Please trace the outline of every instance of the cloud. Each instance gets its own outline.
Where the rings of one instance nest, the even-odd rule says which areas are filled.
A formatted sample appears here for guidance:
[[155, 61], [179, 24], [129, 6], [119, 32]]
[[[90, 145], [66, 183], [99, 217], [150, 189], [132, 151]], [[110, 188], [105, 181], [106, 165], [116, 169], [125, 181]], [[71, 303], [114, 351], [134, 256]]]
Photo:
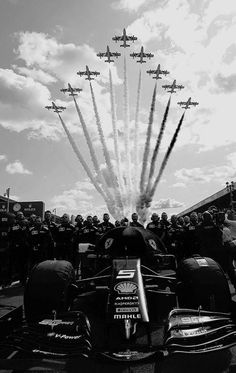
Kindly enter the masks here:
[[141, 7], [145, 5], [146, 6], [153, 0], [120, 0], [111, 4], [112, 8], [118, 10], [122, 10], [130, 12], [137, 12]]
[[72, 188], [68, 190], [62, 192], [62, 194], [54, 196], [51, 200], [52, 205], [56, 206], [57, 209], [66, 210], [74, 213], [79, 212], [81, 208], [85, 209], [89, 209], [92, 205], [91, 201], [93, 200], [93, 196], [85, 190], [90, 190], [94, 188], [87, 182], [77, 182], [74, 188]]
[[14, 161], [16, 162], [10, 163], [6, 166], [6, 171], [10, 174], [23, 174], [28, 175], [32, 174], [32, 172], [26, 169], [23, 165], [19, 160]]
[[18, 67], [17, 65], [13, 65], [12, 68], [18, 73], [27, 77], [30, 77], [35, 81], [41, 82], [43, 84], [49, 84], [56, 83], [57, 81], [57, 79], [50, 74], [47, 73], [42, 70], [40, 70], [33, 68], [30, 69], [26, 67]]
[[[15, 34], [19, 44], [15, 51], [17, 57], [25, 63], [28, 69], [36, 70], [39, 75], [39, 69], [64, 83], [69, 82], [73, 84], [78, 82], [78, 75], [75, 73], [84, 69], [87, 64], [91, 70], [96, 70], [100, 72], [98, 79], [106, 82], [108, 81], [107, 66], [98, 58], [94, 49], [86, 44], [78, 46], [72, 43], [63, 44], [58, 42], [55, 38], [43, 33], [31, 32], [22, 32]], [[113, 67], [113, 75], [114, 83], [119, 81], [116, 70], [116, 67]], [[87, 85], [85, 81], [81, 79], [80, 81], [82, 88]]]
[[157, 201], [153, 201], [152, 204], [152, 210], [158, 209], [162, 209], [177, 208], [182, 207], [184, 204], [173, 199], [169, 198], [167, 199], [161, 199]]
[[0, 153], [0, 161], [6, 161], [7, 159], [6, 155], [1, 155]]
[[176, 183], [171, 186], [173, 187], [182, 188], [186, 188], [186, 187], [185, 183], [179, 182]]
[[185, 183], [201, 183], [199, 184], [207, 183], [211, 183], [214, 181], [219, 182], [217, 183], [223, 184], [227, 178], [235, 176], [235, 168], [231, 165], [226, 165], [222, 166], [208, 167], [207, 166], [199, 168], [194, 168], [190, 169], [184, 168], [181, 169], [176, 171], [175, 174], [176, 178]]
[[229, 76], [223, 76], [223, 75], [219, 73], [215, 78], [215, 82], [218, 88], [218, 91], [219, 89], [221, 93], [222, 91], [226, 93], [228, 92], [232, 92], [236, 91], [236, 74], [232, 74]]

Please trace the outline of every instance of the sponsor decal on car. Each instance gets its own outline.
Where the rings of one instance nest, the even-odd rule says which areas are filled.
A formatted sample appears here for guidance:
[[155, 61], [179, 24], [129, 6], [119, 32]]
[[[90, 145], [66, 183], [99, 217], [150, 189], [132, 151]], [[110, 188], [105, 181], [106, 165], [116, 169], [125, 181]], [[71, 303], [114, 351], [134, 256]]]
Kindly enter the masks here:
[[111, 247], [111, 246], [114, 241], [114, 239], [112, 238], [107, 238], [106, 242], [105, 240], [105, 245], [104, 245], [106, 250]]
[[126, 282], [121, 282], [115, 285], [114, 290], [118, 292], [120, 294], [135, 294], [137, 292], [138, 288], [137, 284], [136, 284], [133, 282], [128, 281]]
[[118, 296], [117, 295], [116, 300], [123, 300], [121, 301], [130, 300], [134, 300], [138, 301], [138, 296], [120, 296], [122, 297]]
[[114, 317], [114, 319], [141, 319], [141, 314], [115, 314]]
[[137, 306], [138, 304], [138, 302], [134, 302], [126, 301], [128, 302], [123, 301], [121, 302], [115, 302], [114, 305], [117, 306]]
[[49, 319], [45, 319], [39, 322], [40, 326], [41, 325], [56, 326], [54, 325], [74, 325], [74, 322], [72, 321], [64, 321], [59, 319], [55, 320]]
[[157, 250], [157, 246], [155, 241], [153, 239], [149, 239], [148, 241], [151, 247], [155, 250]]
[[139, 308], [137, 307], [123, 307], [121, 308], [116, 308], [116, 312], [121, 313], [127, 313], [125, 312], [130, 313], [135, 312], [139, 312]]

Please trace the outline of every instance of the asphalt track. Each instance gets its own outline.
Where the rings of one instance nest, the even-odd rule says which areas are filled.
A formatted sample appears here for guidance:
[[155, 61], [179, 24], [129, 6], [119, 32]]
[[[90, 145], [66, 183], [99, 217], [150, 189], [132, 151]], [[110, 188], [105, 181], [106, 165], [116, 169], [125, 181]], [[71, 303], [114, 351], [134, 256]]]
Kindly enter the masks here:
[[[0, 373], [11, 372], [61, 372], [110, 373], [187, 373], [236, 373], [236, 347], [229, 350], [198, 355], [178, 355], [168, 356], [164, 358], [158, 358], [153, 361], [146, 361], [139, 363], [117, 363], [100, 360], [86, 359], [71, 359], [66, 361], [45, 359], [30, 359], [15, 351], [8, 355], [0, 357]], [[16, 307], [23, 304], [23, 288], [18, 286], [13, 287], [0, 290], [0, 306], [7, 307]], [[232, 294], [232, 298], [236, 301], [236, 295], [231, 288]]]

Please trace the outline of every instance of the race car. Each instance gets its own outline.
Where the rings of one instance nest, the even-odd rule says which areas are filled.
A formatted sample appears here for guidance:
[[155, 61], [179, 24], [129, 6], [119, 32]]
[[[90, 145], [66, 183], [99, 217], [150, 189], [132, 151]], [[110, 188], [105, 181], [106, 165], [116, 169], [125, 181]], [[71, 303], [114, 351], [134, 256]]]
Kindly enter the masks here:
[[[119, 227], [107, 232], [101, 239], [93, 251], [95, 263], [93, 267], [99, 270], [91, 276], [76, 279], [75, 271], [70, 262], [49, 260], [38, 264], [33, 269], [25, 287], [24, 302], [25, 316], [21, 325], [7, 334], [1, 345], [23, 352], [29, 357], [45, 357], [49, 359], [69, 359], [74, 358], [95, 360], [100, 359], [122, 362], [135, 362], [147, 359], [158, 361], [177, 354], [196, 355], [218, 352], [236, 345], [236, 326], [234, 316], [234, 304], [231, 300], [228, 282], [221, 267], [210, 258], [196, 256], [188, 258], [179, 263], [175, 272], [173, 268], [174, 258], [166, 253], [163, 243], [152, 233], [141, 228], [129, 227]], [[90, 255], [92, 250], [88, 250], [84, 255]], [[167, 262], [171, 268], [167, 270]]]

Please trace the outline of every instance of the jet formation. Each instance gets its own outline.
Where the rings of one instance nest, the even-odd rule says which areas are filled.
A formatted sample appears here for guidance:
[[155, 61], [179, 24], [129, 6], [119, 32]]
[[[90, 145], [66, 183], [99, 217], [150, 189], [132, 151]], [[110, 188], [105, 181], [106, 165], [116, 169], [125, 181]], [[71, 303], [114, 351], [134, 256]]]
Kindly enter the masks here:
[[155, 54], [150, 53], [146, 53], [145, 54], [144, 49], [142, 45], [140, 52], [139, 53], [135, 53], [135, 52], [130, 54], [131, 57], [133, 57], [133, 59], [137, 57], [140, 58], [140, 59], [135, 62], [137, 62], [143, 64], [141, 63], [145, 63], [147, 62], [143, 59], [145, 58], [149, 58], [149, 59], [155, 56], [153, 55]]
[[195, 106], [199, 104], [198, 102], [191, 101], [191, 97], [188, 97], [190, 98], [186, 101], [181, 101], [176, 104], [180, 105], [182, 108], [186, 109], [190, 109], [190, 108], [192, 105]]
[[73, 88], [69, 82], [68, 84], [68, 88], [64, 88], [60, 90], [60, 91], [64, 93], [69, 92], [69, 96], [76, 96], [79, 95], [75, 92], [80, 92], [83, 90], [79, 88]]
[[185, 86], [176, 84], [176, 79], [175, 79], [172, 84], [170, 84], [162, 85], [162, 87], [170, 93], [176, 93], [176, 89], [183, 89], [184, 87]]
[[115, 57], [117, 58], [122, 55], [121, 54], [117, 52], [111, 52], [109, 48], [109, 46], [107, 46], [107, 48], [106, 52], [102, 53], [104, 52], [100, 52], [96, 55], [101, 58], [104, 57], [108, 58], [104, 61], [110, 63], [115, 61], [111, 59], [111, 57]]
[[156, 70], [147, 70], [147, 72], [149, 75], [154, 74], [153, 79], [161, 79], [163, 78], [159, 75], [166, 75], [170, 73], [166, 70], [161, 70], [160, 65], [159, 63]]
[[[119, 46], [126, 48], [131, 46], [126, 42], [130, 41], [134, 42], [138, 39], [133, 35], [126, 35], [126, 28], [123, 29], [123, 34], [119, 36], [115, 36], [111, 39], [116, 42], [120, 41], [124, 43]], [[121, 54], [117, 52], [111, 52], [108, 45], [105, 52], [100, 52], [96, 54], [100, 59], [104, 57], [106, 58], [105, 61], [109, 63], [114, 62], [114, 58], [113, 60], [112, 57], [118, 58]], [[141, 63], [146, 63], [146, 58], [151, 59], [155, 54], [144, 52], [143, 45], [139, 53], [134, 52], [129, 55], [134, 58], [138, 58], [137, 62], [143, 64]], [[152, 78], [157, 80], [162, 79], [161, 75], [166, 75], [170, 72], [166, 70], [161, 70], [160, 64], [156, 67], [158, 68], [147, 70], [148, 75], [153, 75]], [[76, 73], [80, 76], [86, 76], [85, 80], [94, 80], [94, 76], [97, 77], [101, 73], [97, 71], [91, 71], [86, 64], [86, 71], [79, 71]], [[176, 93], [177, 89], [182, 90], [184, 86], [176, 83], [176, 78], [172, 84], [166, 84], [161, 86], [170, 93]], [[64, 93], [69, 92], [69, 96], [77, 96], [77, 94], [83, 90], [81, 89], [72, 87], [70, 83], [68, 83], [68, 88], [64, 88], [59, 91]], [[195, 106], [199, 104], [198, 102], [191, 101], [191, 97], [186, 101], [181, 101], [176, 104], [180, 105], [183, 109], [188, 109], [192, 106]], [[57, 106], [53, 101], [51, 106], [45, 106], [45, 108], [54, 110], [54, 112], [59, 113], [66, 109], [66, 108], [62, 106]]]
[[101, 73], [97, 71], [93, 71], [89, 70], [88, 66], [86, 64], [86, 70], [84, 71], [80, 71], [76, 73], [80, 76], [86, 75], [87, 77], [86, 76], [85, 80], [90, 80], [88, 81], [94, 80], [94, 78], [90, 76], [96, 75], [95, 76], [101, 75], [99, 74]]
[[51, 106], [45, 106], [45, 108], [49, 110], [53, 110], [54, 112], [59, 113], [65, 110], [67, 108], [63, 106], [57, 106], [53, 101]]

